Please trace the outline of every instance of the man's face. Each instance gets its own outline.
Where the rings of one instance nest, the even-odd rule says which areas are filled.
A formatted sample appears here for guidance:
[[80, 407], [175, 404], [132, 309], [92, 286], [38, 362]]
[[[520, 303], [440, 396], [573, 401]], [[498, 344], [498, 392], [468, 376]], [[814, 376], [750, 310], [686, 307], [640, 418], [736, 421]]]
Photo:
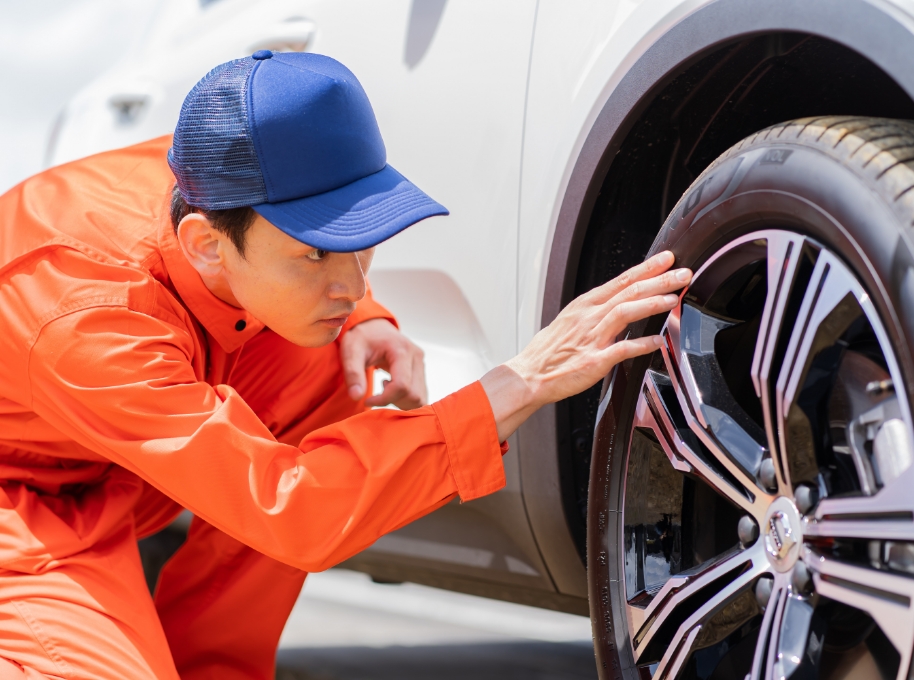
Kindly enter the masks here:
[[[333, 253], [313, 248], [289, 236], [258, 215], [246, 235], [244, 256], [238, 252], [227, 237], [209, 227], [211, 244], [201, 234], [201, 225], [193, 225], [185, 231], [184, 220], [179, 228], [179, 240], [191, 263], [198, 271], [211, 292], [230, 304], [243, 308], [279, 335], [300, 346], [315, 347], [326, 345], [337, 338], [343, 325], [367, 291], [366, 277], [374, 252], [374, 248], [354, 253]], [[206, 262], [200, 264], [201, 252]]]

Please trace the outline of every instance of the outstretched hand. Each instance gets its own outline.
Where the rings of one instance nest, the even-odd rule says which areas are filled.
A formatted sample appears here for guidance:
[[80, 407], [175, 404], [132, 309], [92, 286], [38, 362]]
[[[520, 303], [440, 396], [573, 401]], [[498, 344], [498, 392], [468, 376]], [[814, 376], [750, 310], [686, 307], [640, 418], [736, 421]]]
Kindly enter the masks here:
[[351, 328], [340, 340], [340, 351], [344, 376], [350, 397], [356, 400], [363, 398], [368, 388], [365, 369], [372, 366], [383, 369], [391, 374], [391, 379], [385, 383], [382, 393], [369, 397], [365, 402], [367, 406], [381, 406], [392, 404], [403, 410], [413, 409], [426, 404], [427, 398], [423, 352], [386, 319], [370, 319]]
[[674, 255], [666, 250], [572, 301], [550, 325], [540, 331], [520, 354], [486, 374], [481, 380], [495, 415], [499, 438], [503, 441], [538, 408], [582, 392], [603, 378], [618, 362], [655, 351], [662, 344], [659, 335], [617, 341], [617, 337], [629, 324], [648, 317], [670, 311], [678, 304], [678, 295], [673, 294], [690, 283], [692, 273], [687, 269], [668, 271], [674, 262]]

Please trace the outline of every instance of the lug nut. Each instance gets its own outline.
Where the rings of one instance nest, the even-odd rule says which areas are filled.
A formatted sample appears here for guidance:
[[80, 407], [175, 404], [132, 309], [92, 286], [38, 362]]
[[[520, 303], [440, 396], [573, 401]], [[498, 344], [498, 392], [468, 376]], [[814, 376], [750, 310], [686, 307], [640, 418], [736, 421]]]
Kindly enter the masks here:
[[886, 393], [895, 391], [893, 379], [886, 379], [884, 380], [868, 382], [865, 389], [868, 395], [875, 396], [880, 396]]
[[798, 561], [793, 569], [792, 578], [792, 582], [794, 589], [797, 594], [807, 594], [811, 589], [812, 580], [807, 566], [802, 561]]
[[777, 479], [773, 461], [770, 457], [763, 460], [759, 468], [758, 477], [764, 488], [773, 491], [777, 489]]
[[757, 582], [755, 588], [755, 594], [760, 608], [764, 611], [766, 608], [771, 596], [773, 585], [773, 578], [766, 576], [762, 576]]
[[795, 494], [795, 499], [796, 505], [801, 514], [807, 514], [817, 503], [819, 499], [819, 493], [817, 488], [805, 484], [797, 487]]
[[738, 527], [738, 534], [741, 544], [745, 547], [747, 547], [755, 542], [759, 535], [759, 529], [754, 519], [750, 515], [745, 515], [739, 520]]

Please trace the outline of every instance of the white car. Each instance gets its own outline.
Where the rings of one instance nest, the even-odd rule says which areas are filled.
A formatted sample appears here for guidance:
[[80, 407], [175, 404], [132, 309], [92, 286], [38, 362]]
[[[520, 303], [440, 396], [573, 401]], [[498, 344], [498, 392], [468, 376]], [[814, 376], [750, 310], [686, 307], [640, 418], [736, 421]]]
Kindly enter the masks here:
[[574, 296], [616, 275], [657, 249], [670, 248], [698, 274], [676, 311], [629, 329], [631, 335], [661, 331], [667, 342], [655, 355], [620, 366], [601, 386], [537, 414], [511, 440], [506, 490], [466, 505], [453, 504], [382, 539], [345, 565], [386, 581], [411, 581], [592, 616], [598, 670], [603, 678], [909, 678], [914, 644], [914, 391], [914, 123], [914, 1], [896, 0], [165, 0], [144, 41], [70, 102], [55, 129], [49, 152], [53, 164], [171, 132], [186, 92], [211, 66], [259, 49], [316, 51], [340, 59], [359, 77], [374, 105], [392, 164], [452, 212], [407, 230], [379, 248], [371, 276], [376, 295], [426, 351], [430, 396], [438, 399], [512, 356]]

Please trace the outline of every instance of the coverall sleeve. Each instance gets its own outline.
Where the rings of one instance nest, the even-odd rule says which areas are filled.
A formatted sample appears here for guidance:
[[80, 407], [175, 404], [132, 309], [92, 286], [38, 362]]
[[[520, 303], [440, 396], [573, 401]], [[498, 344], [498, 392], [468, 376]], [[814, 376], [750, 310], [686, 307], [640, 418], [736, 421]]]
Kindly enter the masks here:
[[279, 443], [232, 387], [198, 382], [191, 364], [193, 340], [186, 329], [124, 307], [98, 307], [67, 314], [43, 326], [28, 359], [32, 409], [53, 426], [96, 453], [132, 471], [216, 527], [269, 556], [306, 571], [321, 571], [355, 554], [385, 534], [441, 506], [457, 494], [465, 501], [496, 491], [505, 483], [494, 416], [482, 387], [477, 382], [432, 405], [412, 411], [373, 410], [309, 433], [297, 447]]

